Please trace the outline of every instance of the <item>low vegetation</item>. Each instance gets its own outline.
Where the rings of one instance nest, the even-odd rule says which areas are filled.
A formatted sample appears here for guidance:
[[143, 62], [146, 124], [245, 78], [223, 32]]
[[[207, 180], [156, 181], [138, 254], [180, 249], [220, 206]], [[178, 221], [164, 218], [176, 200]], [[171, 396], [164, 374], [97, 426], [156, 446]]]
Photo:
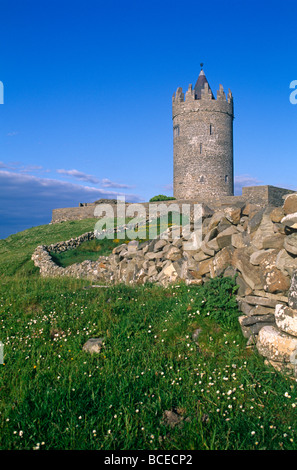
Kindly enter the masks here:
[[153, 197], [148, 201], [150, 202], [165, 201], [170, 200], [174, 200], [177, 198], [173, 197], [172, 197], [164, 195], [157, 195]]
[[[166, 288], [154, 285], [96, 287], [86, 280], [68, 279], [41, 279], [29, 258], [37, 245], [53, 243], [71, 238], [93, 229], [94, 220], [87, 220], [33, 228], [0, 241], [0, 339], [4, 344], [4, 364], [0, 365], [0, 450], [30, 449], [109, 450], [126, 449], [191, 450], [196, 449], [207, 450], [296, 449], [295, 427], [297, 402], [296, 382], [279, 374], [266, 365], [253, 347], [247, 347], [237, 320], [239, 314], [235, 298], [236, 288], [234, 279], [224, 278], [214, 279], [199, 287], [176, 284]], [[101, 353], [91, 354], [82, 349], [86, 341], [95, 337], [104, 337]]]

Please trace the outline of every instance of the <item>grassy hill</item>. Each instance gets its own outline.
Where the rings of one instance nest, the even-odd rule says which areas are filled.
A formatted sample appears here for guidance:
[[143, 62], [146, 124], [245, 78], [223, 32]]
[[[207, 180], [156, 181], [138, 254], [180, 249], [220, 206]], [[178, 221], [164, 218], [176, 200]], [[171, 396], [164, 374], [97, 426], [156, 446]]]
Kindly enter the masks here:
[[[297, 402], [296, 382], [280, 375], [273, 369], [264, 365], [263, 360], [253, 348], [247, 348], [238, 324], [234, 281], [230, 279], [215, 279], [200, 287], [186, 286], [181, 283], [167, 288], [151, 285], [133, 287], [121, 285], [104, 288], [91, 287], [88, 281], [72, 279], [41, 279], [30, 258], [37, 245], [53, 243], [75, 237], [94, 228], [94, 219], [31, 228], [0, 241], [0, 339], [4, 344], [4, 364], [0, 366], [0, 449], [130, 450], [135, 449], [179, 450], [289, 449], [296, 449], [295, 427]], [[101, 353], [93, 355], [83, 350], [84, 342], [93, 337], [104, 337]]]

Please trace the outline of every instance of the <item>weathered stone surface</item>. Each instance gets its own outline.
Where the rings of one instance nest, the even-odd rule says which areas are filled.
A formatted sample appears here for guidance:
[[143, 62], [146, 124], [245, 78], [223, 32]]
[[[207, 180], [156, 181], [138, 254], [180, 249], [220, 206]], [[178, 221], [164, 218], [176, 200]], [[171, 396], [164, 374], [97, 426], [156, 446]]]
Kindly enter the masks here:
[[286, 226], [291, 228], [292, 229], [297, 229], [297, 212], [295, 212], [290, 214], [289, 214], [282, 218], [281, 223]]
[[297, 271], [294, 271], [291, 279], [291, 283], [290, 288], [288, 294], [288, 303], [289, 307], [294, 308], [292, 309], [297, 309]]
[[213, 259], [213, 264], [214, 272], [216, 276], [220, 276], [224, 272], [227, 267], [231, 265], [232, 261], [232, 255], [234, 251], [234, 249], [233, 248], [228, 246], [229, 247], [225, 247], [217, 253]]
[[275, 326], [264, 326], [259, 332], [257, 340], [256, 346], [260, 354], [270, 360], [278, 362], [285, 362], [289, 363], [292, 355], [296, 354], [297, 346], [297, 338], [289, 335], [281, 331]]
[[197, 275], [201, 276], [205, 275], [205, 274], [210, 272], [213, 261], [212, 259], [208, 259], [204, 261], [201, 261], [197, 270]]
[[128, 252], [136, 252], [138, 248], [139, 244], [139, 241], [137, 240], [132, 240], [127, 244], [127, 248]]
[[[254, 233], [253, 234], [251, 242], [254, 247], [259, 250], [264, 249], [264, 240], [270, 240], [271, 244], [271, 237], [275, 236], [273, 222], [271, 221], [269, 209], [263, 210], [265, 211], [260, 211], [254, 216], [252, 220], [256, 219], [256, 221], [260, 220], [259, 224], [254, 231], [253, 229], [252, 222], [249, 224], [250, 233]], [[260, 219], [261, 213], [262, 214], [261, 221]], [[270, 248], [270, 246], [266, 246], [266, 248]]]
[[289, 253], [296, 256], [297, 254], [297, 233], [293, 233], [285, 237], [284, 243], [284, 247], [288, 253]]
[[261, 249], [263, 250], [258, 250], [252, 253], [250, 257], [250, 263], [256, 266], [259, 266], [262, 262], [266, 260], [267, 261], [270, 257], [271, 253], [273, 253], [273, 249], [269, 249], [267, 250]]
[[275, 308], [275, 306], [279, 303], [280, 303], [278, 299], [272, 299], [268, 297], [252, 295], [249, 295], [245, 297], [245, 301], [251, 305], [257, 306], [257, 305], [266, 307], [271, 308]]
[[260, 205], [251, 203], [247, 203], [242, 210], [242, 215], [245, 216], [252, 216], [250, 215], [254, 214], [260, 210]]
[[285, 213], [283, 207], [278, 207], [273, 209], [270, 215], [272, 222], [276, 223], [280, 223], [282, 219], [285, 215]]
[[219, 245], [218, 244], [216, 237], [215, 239], [210, 240], [207, 244], [207, 245], [210, 250], [214, 250], [215, 253], [219, 251], [220, 249]]
[[210, 218], [208, 226], [208, 230], [210, 230], [218, 226], [218, 225], [223, 218], [225, 218], [224, 212], [222, 211], [218, 211], [216, 212], [215, 212], [211, 218]]
[[231, 243], [233, 247], [238, 248], [242, 248], [246, 247], [250, 245], [250, 239], [249, 235], [245, 232], [241, 233], [236, 233], [232, 234], [231, 239]]
[[198, 252], [194, 254], [194, 258], [197, 262], [205, 260], [210, 258], [210, 255], [209, 255], [205, 253], [202, 250], [198, 251]]
[[253, 317], [245, 316], [240, 316], [239, 318], [239, 322], [244, 337], [249, 338], [252, 336], [256, 336], [263, 327], [273, 325], [274, 323], [274, 318], [268, 318], [267, 321], [258, 321], [253, 323], [247, 324], [246, 323]]
[[251, 287], [247, 284], [241, 276], [237, 276], [236, 281], [237, 286], [239, 287], [237, 291], [237, 294], [240, 296], [245, 296], [251, 294], [253, 291]]
[[281, 270], [284, 274], [291, 276], [293, 275], [293, 273], [297, 268], [297, 257], [290, 255], [285, 249], [281, 249], [277, 255], [275, 264], [277, 268]]
[[238, 298], [237, 302], [239, 310], [246, 315], [249, 315], [249, 313], [252, 309], [253, 307], [249, 304], [243, 299]]
[[283, 208], [286, 215], [289, 214], [296, 212], [297, 212], [297, 193], [293, 193], [285, 197]]
[[247, 230], [250, 234], [257, 230], [261, 223], [265, 209], [263, 208], [259, 210], [252, 216], [251, 217], [248, 222]]
[[165, 255], [165, 259], [168, 259], [174, 261], [180, 259], [182, 256], [181, 250], [178, 248], [172, 245]]
[[254, 266], [249, 262], [250, 254], [245, 248], [241, 248], [234, 251], [232, 258], [232, 266], [236, 268], [239, 272], [240, 271], [245, 282], [253, 289], [261, 289], [264, 285], [264, 277], [262, 272], [258, 266]]
[[162, 257], [164, 256], [162, 252], [148, 252], [144, 255], [145, 259], [152, 260], [164, 258]]
[[104, 340], [105, 339], [101, 337], [99, 338], [90, 338], [83, 346], [83, 350], [88, 352], [92, 354], [97, 353], [97, 354], [100, 353], [101, 350], [103, 345]]
[[273, 294], [263, 290], [256, 290], [258, 289], [254, 290], [254, 295], [256, 296], [265, 298], [276, 301], [276, 303], [287, 303], [288, 301], [288, 296], [283, 293], [279, 293]]
[[282, 271], [281, 271], [275, 267], [273, 267], [266, 273], [265, 278], [265, 283], [264, 290], [271, 293], [284, 292], [288, 291], [288, 290], [290, 286], [290, 279], [288, 276], [284, 275]]
[[201, 249], [203, 252], [205, 254], [209, 256], [214, 256], [216, 252], [213, 248], [209, 247], [208, 244], [203, 241], [201, 244]]
[[297, 310], [291, 308], [287, 306], [280, 304], [278, 304], [275, 309], [275, 319], [277, 327], [284, 332], [297, 337]]
[[154, 247], [154, 251], [158, 251], [162, 249], [167, 245], [167, 241], [163, 239], [161, 239], [156, 242]]
[[275, 308], [263, 306], [261, 305], [255, 305], [257, 306], [253, 306], [249, 313], [250, 316], [256, 316], [265, 315], [263, 316], [270, 314], [274, 315], [275, 311]]
[[176, 280], [177, 276], [177, 272], [172, 263], [169, 264], [169, 265], [164, 268], [163, 269], [160, 274], [161, 274], [160, 278], [163, 274], [164, 275], [168, 277], [172, 280]]
[[219, 249], [222, 249], [227, 246], [231, 245], [231, 241], [233, 233], [234, 234], [238, 232], [234, 226], [231, 226], [227, 228], [217, 235], [216, 239]]
[[209, 242], [213, 239], [218, 235], [218, 231], [217, 227], [215, 227], [211, 229], [208, 228], [204, 238], [204, 242], [207, 243]]
[[224, 208], [224, 213], [227, 220], [236, 225], [240, 223], [241, 215], [241, 208], [235, 207]]
[[241, 326], [249, 326], [253, 325], [257, 323], [261, 323], [270, 324], [268, 323], [274, 324], [275, 322], [275, 318], [274, 314], [267, 314], [265, 315], [249, 315], [242, 317], [240, 322]]
[[279, 250], [283, 247], [285, 235], [284, 235], [280, 233], [274, 233], [273, 235], [269, 235], [263, 238], [262, 243], [263, 250], [264, 249], [275, 249]]

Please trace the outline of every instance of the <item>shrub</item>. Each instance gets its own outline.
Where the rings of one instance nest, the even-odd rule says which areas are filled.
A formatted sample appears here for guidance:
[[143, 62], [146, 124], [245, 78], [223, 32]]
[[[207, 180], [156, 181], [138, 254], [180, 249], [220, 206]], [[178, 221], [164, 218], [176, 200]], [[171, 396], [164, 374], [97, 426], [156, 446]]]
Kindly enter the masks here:
[[177, 199], [175, 197], [171, 197], [164, 195], [159, 195], [152, 197], [149, 201], [149, 202], [164, 201], [169, 200], [173, 200]]

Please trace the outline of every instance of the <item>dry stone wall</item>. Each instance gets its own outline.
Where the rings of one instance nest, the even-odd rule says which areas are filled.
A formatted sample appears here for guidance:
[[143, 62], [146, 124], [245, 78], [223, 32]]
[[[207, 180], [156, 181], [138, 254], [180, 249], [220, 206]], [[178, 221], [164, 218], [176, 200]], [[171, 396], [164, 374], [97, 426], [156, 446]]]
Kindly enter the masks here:
[[[243, 335], [247, 338], [249, 344], [255, 344], [260, 354], [277, 369], [288, 372], [297, 376], [296, 362], [297, 364], [297, 192], [287, 195], [282, 206], [277, 207], [260, 205], [249, 203], [226, 207], [214, 210], [204, 206], [202, 221], [202, 244], [196, 248], [189, 249], [187, 242], [182, 238], [175, 237], [178, 227], [172, 227], [156, 239], [140, 243], [135, 240], [117, 246], [109, 256], [101, 257], [96, 261], [87, 261], [64, 268], [57, 266], [53, 261], [49, 253], [74, 248], [87, 239], [94, 237], [92, 231], [75, 239], [49, 246], [38, 246], [32, 256], [35, 265], [39, 267], [41, 276], [70, 276], [88, 279], [106, 284], [121, 282], [131, 284], [150, 282], [158, 283], [165, 287], [172, 283], [183, 281], [189, 285], [199, 285], [216, 276], [237, 276], [237, 299], [240, 312], [239, 321]], [[191, 236], [195, 238], [195, 231]]]

